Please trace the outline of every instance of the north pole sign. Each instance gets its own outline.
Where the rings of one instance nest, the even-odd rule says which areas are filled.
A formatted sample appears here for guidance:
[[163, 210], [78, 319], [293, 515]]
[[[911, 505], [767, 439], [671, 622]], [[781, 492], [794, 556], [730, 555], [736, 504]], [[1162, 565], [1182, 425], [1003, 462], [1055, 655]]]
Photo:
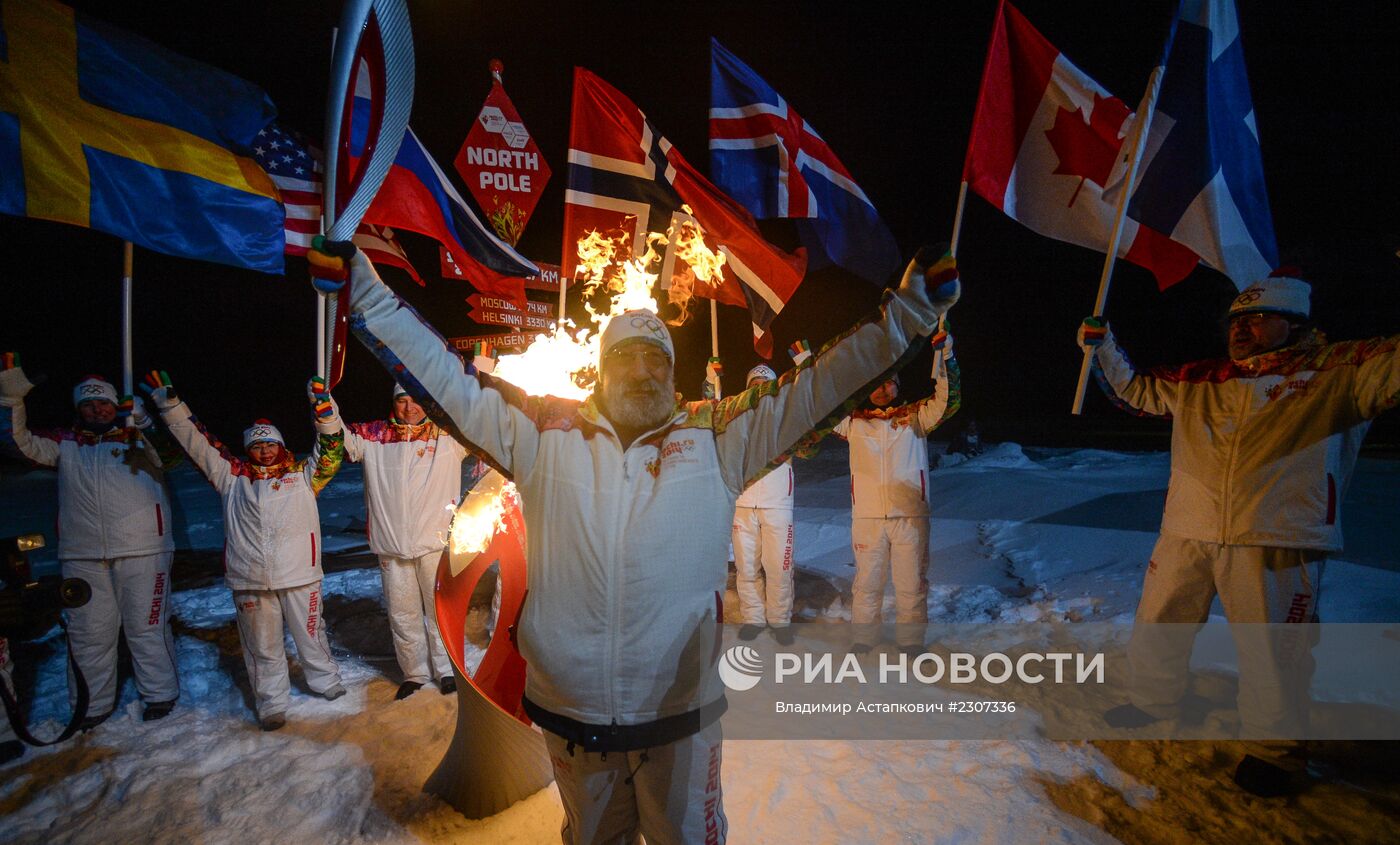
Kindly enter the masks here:
[[500, 61], [492, 60], [493, 83], [484, 105], [454, 161], [454, 165], [496, 232], [511, 244], [517, 243], [551, 175], [551, 171], [503, 88]]

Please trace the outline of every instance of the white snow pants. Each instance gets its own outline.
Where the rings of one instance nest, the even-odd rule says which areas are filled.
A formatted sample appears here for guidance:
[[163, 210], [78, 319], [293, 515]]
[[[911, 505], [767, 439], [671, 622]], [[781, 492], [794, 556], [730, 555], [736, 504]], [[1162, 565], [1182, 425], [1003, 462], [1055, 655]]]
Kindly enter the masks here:
[[321, 694], [340, 683], [340, 674], [330, 650], [323, 623], [321, 580], [303, 586], [278, 590], [237, 590], [233, 594], [237, 612], [237, 623], [248, 675], [254, 691], [258, 719], [285, 712], [289, 706], [290, 680], [284, 642], [284, 620], [291, 633], [308, 685], [313, 692]]
[[441, 638], [436, 620], [434, 594], [436, 572], [443, 552], [439, 550], [419, 557], [406, 559], [383, 556], [379, 558], [381, 576], [395, 652], [404, 680], [424, 684], [436, 678], [453, 677], [453, 670]]
[[882, 622], [882, 607], [886, 585], [892, 577], [895, 589], [896, 622], [904, 626], [927, 623], [929, 518], [925, 516], [913, 517], [859, 518], [852, 519], [852, 540], [856, 571], [852, 586], [852, 623], [869, 624]]
[[[1239, 707], [1241, 738], [1272, 741], [1249, 752], [1270, 757], [1269, 748], [1287, 748], [1289, 739], [1300, 739], [1306, 729], [1307, 696], [1315, 665], [1311, 650], [1318, 640], [1317, 625], [1301, 624], [1281, 630], [1241, 623], [1313, 623], [1326, 553], [1307, 549], [1222, 545], [1161, 534], [1151, 556], [1128, 650], [1132, 701], [1137, 707], [1159, 718], [1169, 717], [1187, 691], [1192, 643], [1199, 626], [1207, 620], [1212, 599], [1219, 594], [1240, 659]], [[1150, 623], [1185, 623], [1156, 626]]]
[[546, 743], [566, 816], [561, 834], [564, 845], [634, 845], [640, 832], [648, 845], [722, 845], [726, 840], [728, 827], [722, 804], [721, 780], [722, 738], [719, 720], [699, 732], [665, 746], [626, 752], [588, 752], [545, 730]]
[[[7, 638], [0, 637], [0, 684], [4, 684], [13, 697], [15, 693], [12, 676], [13, 669], [10, 657]], [[4, 710], [0, 706], [0, 743], [15, 741], [17, 737]]]
[[732, 544], [737, 573], [736, 586], [743, 623], [779, 627], [790, 625], [793, 602], [793, 542], [794, 526], [792, 509], [782, 508], [757, 508], [737, 507], [733, 523]]
[[[131, 656], [136, 687], [144, 703], [174, 701], [179, 697], [174, 642], [168, 619], [173, 552], [164, 552], [153, 555], [106, 560], [74, 559], [61, 561], [63, 578], [83, 578], [92, 589], [89, 603], [67, 610], [70, 648], [90, 690], [89, 714], [96, 716], [111, 712], [116, 706], [118, 642], [120, 633], [124, 631]], [[76, 704], [75, 680], [69, 666], [69, 706]]]

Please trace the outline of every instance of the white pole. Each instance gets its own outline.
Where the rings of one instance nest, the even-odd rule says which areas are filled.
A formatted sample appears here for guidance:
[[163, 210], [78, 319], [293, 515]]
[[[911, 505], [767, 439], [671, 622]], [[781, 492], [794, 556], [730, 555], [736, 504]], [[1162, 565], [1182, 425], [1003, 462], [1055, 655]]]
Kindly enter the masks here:
[[559, 296], [558, 313], [556, 319], [556, 334], [564, 332], [564, 323], [567, 294], [568, 280], [561, 265], [559, 275]]
[[326, 295], [314, 291], [316, 319], [316, 374], [323, 377], [327, 377], [327, 362], [326, 358], [327, 346], [326, 339], [327, 327], [326, 310]]
[[[122, 311], [123, 396], [134, 396], [133, 355], [132, 337], [133, 333], [133, 243], [125, 240], [123, 248]], [[127, 426], [134, 426], [134, 418], [130, 415], [127, 419]]]
[[[1168, 51], [1164, 51], [1163, 63], [1154, 68], [1138, 110], [1139, 120], [1135, 129], [1136, 137], [1118, 201], [1115, 220], [1111, 233], [1100, 281], [1091, 316], [1103, 316], [1128, 204], [1134, 187], [1138, 170], [1150, 133], [1150, 128], [1165, 69], [1166, 54], [1169, 50], [1172, 36], [1168, 36]], [[1091, 367], [1092, 349], [1086, 349], [1083, 355], [1071, 413], [1076, 416], [1081, 414]]]
[[954, 224], [950, 243], [949, 254], [956, 258], [966, 200], [968, 184], [965, 180], [960, 183], [960, 187], [955, 214]]
[[[718, 333], [717, 321], [718, 317], [717, 299], [710, 299], [710, 309], [712, 358], [719, 358]], [[714, 399], [722, 399], [722, 387], [720, 378], [716, 376], [712, 381]]]
[[[316, 375], [329, 379], [328, 366], [328, 348], [330, 344], [327, 334], [328, 328], [327, 311], [331, 308], [329, 296], [313, 290], [316, 315], [315, 346]], [[333, 220], [335, 212], [334, 208], [336, 189], [334, 178], [326, 178], [323, 182], [322, 211], [320, 232], [324, 236], [329, 230], [329, 223]], [[324, 151], [327, 165], [324, 169], [326, 177], [330, 176], [330, 165], [338, 150], [328, 149]], [[334, 64], [335, 45], [338, 37], [338, 27], [332, 27], [330, 34], [332, 64]], [[354, 82], [353, 78], [351, 82], [353, 88]]]

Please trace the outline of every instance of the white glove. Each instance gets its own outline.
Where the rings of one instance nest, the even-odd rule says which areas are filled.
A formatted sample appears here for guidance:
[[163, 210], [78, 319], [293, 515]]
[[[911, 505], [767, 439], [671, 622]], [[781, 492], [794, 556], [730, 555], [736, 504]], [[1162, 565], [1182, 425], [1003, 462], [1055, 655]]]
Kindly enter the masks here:
[[0, 370], [0, 402], [9, 405], [16, 405], [21, 404], [24, 398], [34, 386], [27, 378], [22, 368], [17, 365], [7, 369]]
[[139, 397], [132, 397], [131, 418], [132, 422], [135, 427], [142, 430], [150, 428], [153, 424], [153, 420], [146, 411], [143, 400]]

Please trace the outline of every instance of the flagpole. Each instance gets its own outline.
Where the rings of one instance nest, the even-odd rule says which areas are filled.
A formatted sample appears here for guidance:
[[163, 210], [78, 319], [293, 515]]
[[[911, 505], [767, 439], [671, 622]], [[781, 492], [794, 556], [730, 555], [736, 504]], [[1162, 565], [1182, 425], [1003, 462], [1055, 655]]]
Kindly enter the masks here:
[[[717, 359], [719, 355], [718, 328], [717, 324], [718, 316], [717, 300], [712, 298], [710, 302], [710, 320], [712, 356]], [[722, 399], [722, 384], [717, 374], [712, 381], [714, 399]]]
[[[1176, 17], [1173, 21], [1162, 55], [1162, 61], [1153, 69], [1138, 110], [1139, 120], [1135, 128], [1136, 138], [1118, 199], [1115, 220], [1111, 233], [1100, 281], [1091, 316], [1102, 317], [1104, 312], [1128, 205], [1135, 183], [1139, 166], [1149, 138], [1151, 123], [1176, 28]], [[1081, 415], [1086, 392], [1094, 351], [1092, 347], [1084, 350], [1071, 412], [1074, 415]]]
[[[134, 391], [133, 364], [133, 346], [132, 342], [133, 326], [133, 243], [124, 240], [123, 251], [122, 301], [122, 330], [123, 396], [132, 396]], [[127, 418], [127, 426], [134, 426], [134, 414]]]
[[[328, 379], [327, 341], [327, 313], [329, 309], [328, 296], [313, 287], [313, 293], [315, 305], [315, 350], [316, 375]], [[322, 192], [322, 206], [320, 231], [324, 236], [328, 231], [326, 205], [327, 197], [333, 205], [335, 201], [336, 189], [333, 179], [323, 179]], [[338, 37], [338, 25], [330, 28], [330, 45], [332, 56], [332, 68], [335, 61], [335, 47]], [[328, 163], [337, 151], [328, 149], [323, 153]], [[326, 167], [327, 176], [331, 168]]]
[[962, 180], [960, 186], [949, 250], [949, 255], [956, 258], [965, 207], [968, 185], [967, 180]]

